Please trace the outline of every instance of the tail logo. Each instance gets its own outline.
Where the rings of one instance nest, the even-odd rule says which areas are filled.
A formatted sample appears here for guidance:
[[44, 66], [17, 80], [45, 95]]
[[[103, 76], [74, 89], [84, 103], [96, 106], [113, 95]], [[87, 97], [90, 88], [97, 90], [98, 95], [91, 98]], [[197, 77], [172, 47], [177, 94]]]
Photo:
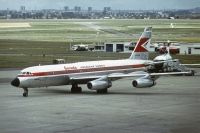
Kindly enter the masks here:
[[151, 36], [151, 32], [152, 34], [151, 29], [153, 28], [149, 27], [146, 27], [144, 30], [144, 31], [137, 42], [133, 51], [130, 57], [130, 59], [134, 59], [147, 60], [148, 58], [148, 49], [150, 44]]
[[136, 45], [135, 50], [134, 48], [134, 52], [148, 52], [147, 46], [149, 38], [140, 38], [140, 39]]

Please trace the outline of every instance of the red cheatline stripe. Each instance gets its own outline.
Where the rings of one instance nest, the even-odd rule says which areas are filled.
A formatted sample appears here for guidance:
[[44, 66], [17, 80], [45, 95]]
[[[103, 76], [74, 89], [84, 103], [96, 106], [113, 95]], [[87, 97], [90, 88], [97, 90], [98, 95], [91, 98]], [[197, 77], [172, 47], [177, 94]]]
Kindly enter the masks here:
[[97, 71], [112, 70], [122, 69], [133, 68], [138, 68], [146, 66], [143, 64], [138, 64], [136, 65], [130, 65], [122, 66], [106, 67], [96, 68], [82, 69], [66, 70], [61, 71], [57, 71], [41, 72], [36, 72], [29, 75], [18, 75], [18, 77], [27, 77], [42, 76], [50, 76], [54, 75], [67, 74], [77, 73], [90, 72], [96, 72], [94, 71], [99, 72]]

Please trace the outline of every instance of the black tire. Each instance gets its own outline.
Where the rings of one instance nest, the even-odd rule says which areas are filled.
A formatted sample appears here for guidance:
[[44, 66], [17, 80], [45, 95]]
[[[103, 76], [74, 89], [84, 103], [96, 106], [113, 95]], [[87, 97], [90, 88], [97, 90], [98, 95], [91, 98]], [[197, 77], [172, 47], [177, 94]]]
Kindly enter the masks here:
[[97, 94], [107, 94], [108, 90], [108, 88], [105, 89], [97, 90]]
[[82, 88], [81, 87], [77, 87], [73, 88], [72, 86], [71, 91], [71, 93], [81, 93], [82, 92]]
[[195, 71], [193, 70], [191, 70], [191, 76], [195, 76]]
[[25, 93], [24, 91], [23, 96], [24, 97], [28, 97], [28, 93]]

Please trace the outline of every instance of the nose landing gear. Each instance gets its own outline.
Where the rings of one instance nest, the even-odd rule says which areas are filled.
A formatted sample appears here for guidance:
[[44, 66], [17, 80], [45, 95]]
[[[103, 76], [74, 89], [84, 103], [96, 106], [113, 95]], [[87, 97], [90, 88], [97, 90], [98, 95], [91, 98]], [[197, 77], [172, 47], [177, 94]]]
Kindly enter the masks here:
[[24, 91], [23, 96], [24, 97], [28, 97], [28, 88], [23, 88]]

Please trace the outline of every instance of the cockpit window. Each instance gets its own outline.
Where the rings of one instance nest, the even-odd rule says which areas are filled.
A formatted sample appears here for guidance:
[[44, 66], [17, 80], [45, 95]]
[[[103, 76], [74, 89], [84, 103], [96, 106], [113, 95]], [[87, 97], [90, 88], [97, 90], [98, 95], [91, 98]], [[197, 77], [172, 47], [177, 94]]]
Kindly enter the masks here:
[[31, 75], [31, 72], [23, 72], [20, 74], [25, 75]]

